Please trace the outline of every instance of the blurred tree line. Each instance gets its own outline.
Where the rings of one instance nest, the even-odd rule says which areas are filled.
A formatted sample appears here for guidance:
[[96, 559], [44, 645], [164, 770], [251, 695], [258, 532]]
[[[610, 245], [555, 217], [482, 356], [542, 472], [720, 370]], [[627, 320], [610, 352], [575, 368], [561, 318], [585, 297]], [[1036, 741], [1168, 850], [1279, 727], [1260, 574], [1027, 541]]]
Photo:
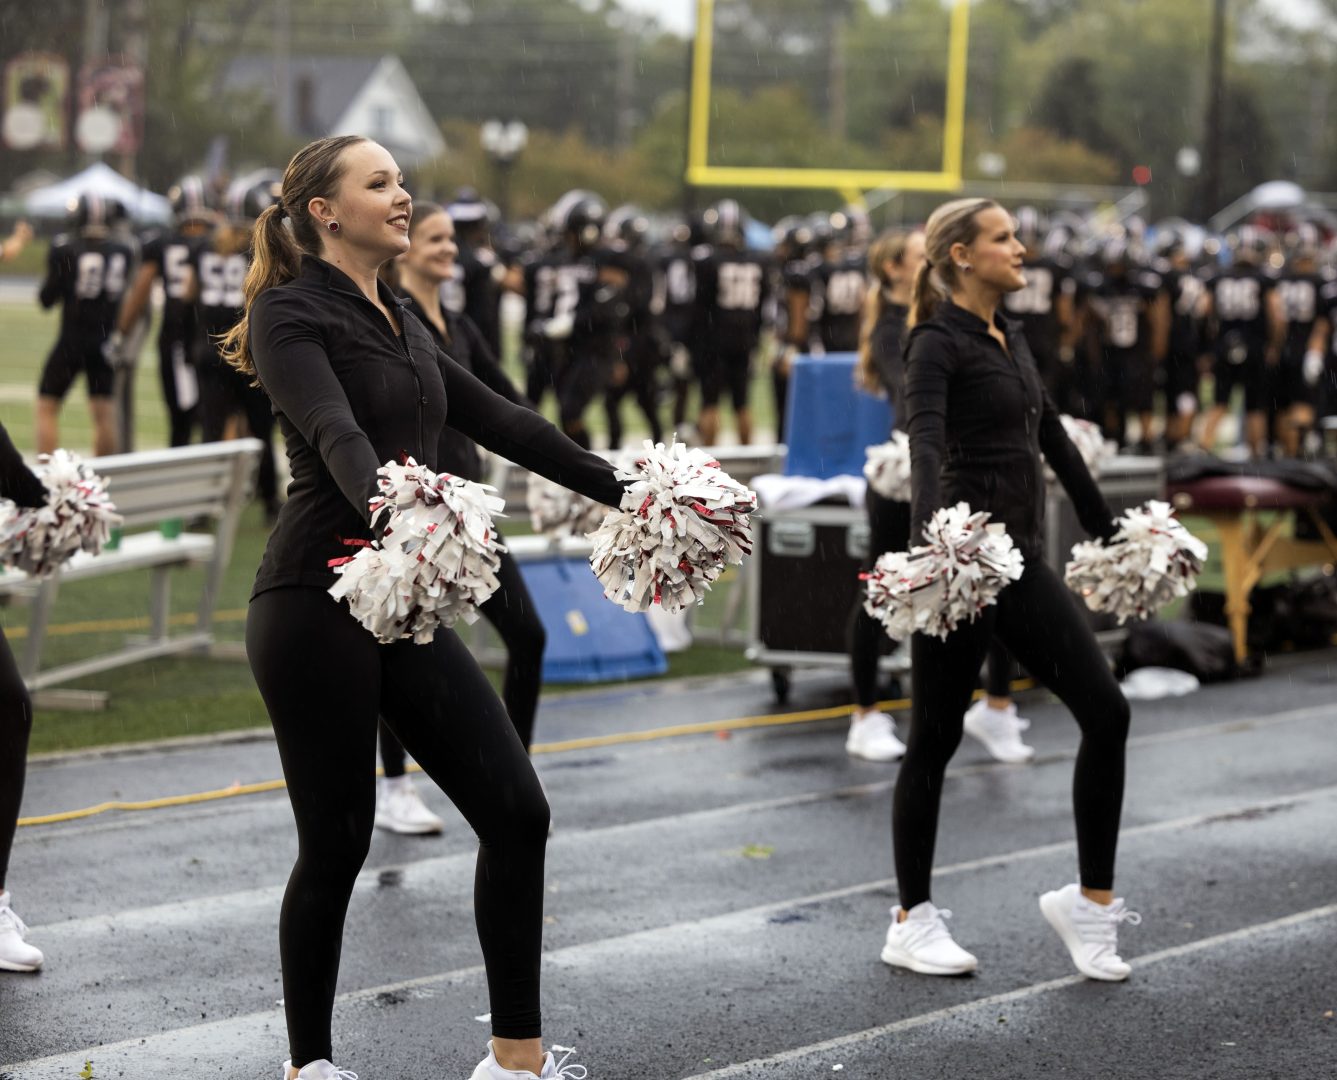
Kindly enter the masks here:
[[[460, 183], [490, 189], [495, 177], [478, 144], [477, 125], [488, 118], [525, 121], [531, 142], [514, 169], [512, 188], [516, 212], [535, 213], [573, 185], [593, 187], [610, 199], [660, 207], [682, 203], [690, 43], [608, 0], [212, 0], [149, 0], [146, 137], [140, 177], [160, 190], [225, 141], [231, 166], [282, 162], [295, 146], [253, 95], [241, 101], [221, 94], [221, 69], [236, 54], [275, 52], [400, 56], [447, 137], [449, 154], [413, 179], [423, 193], [444, 197]], [[976, 0], [971, 17], [965, 158], [967, 176], [981, 176], [982, 154], [1003, 159], [1005, 180], [1129, 184], [1134, 166], [1150, 167], [1155, 214], [1194, 213], [1197, 181], [1176, 172], [1181, 147], [1204, 148], [1211, 0]], [[941, 163], [949, 17], [941, 0], [717, 0], [710, 160], [722, 164], [937, 169]], [[1298, 31], [1275, 19], [1264, 0], [1231, 0], [1223, 134], [1223, 198], [1232, 199], [1260, 181], [1284, 176], [1316, 190], [1337, 190], [1337, 137], [1332, 132], [1337, 0], [1319, 0], [1329, 19], [1316, 30]], [[77, 70], [84, 33], [85, 0], [44, 0], [40, 19], [28, 3], [0, 1], [0, 36], [6, 56], [32, 48], [63, 52]], [[746, 205], [762, 216], [832, 204], [831, 192], [742, 192]], [[79, 162], [73, 156], [0, 155], [0, 188], [37, 166], [64, 172]], [[104, 0], [111, 15], [111, 49], [117, 50], [116, 0]]]

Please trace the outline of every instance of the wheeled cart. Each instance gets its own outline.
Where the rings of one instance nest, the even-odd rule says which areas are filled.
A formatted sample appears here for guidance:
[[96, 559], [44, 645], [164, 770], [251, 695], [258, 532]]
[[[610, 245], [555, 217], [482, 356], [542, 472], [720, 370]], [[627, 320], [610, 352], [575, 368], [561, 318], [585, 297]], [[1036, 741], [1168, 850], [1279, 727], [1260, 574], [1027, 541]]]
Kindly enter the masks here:
[[[763, 510], [756, 517], [756, 542], [749, 572], [750, 633], [747, 657], [755, 663], [770, 668], [777, 703], [788, 703], [792, 672], [798, 668], [840, 668], [849, 664], [847, 637], [850, 615], [862, 587], [859, 575], [870, 542], [866, 511], [859, 506], [820, 504], [797, 509]], [[1118, 457], [1104, 463], [1097, 482], [1116, 516], [1151, 499], [1164, 497], [1164, 466], [1158, 457]], [[1063, 489], [1051, 482], [1046, 510], [1046, 546], [1048, 562], [1062, 575], [1074, 544], [1087, 538]], [[1102, 645], [1110, 652], [1119, 647], [1127, 633], [1112, 616], [1087, 613]], [[880, 670], [908, 684], [909, 648], [895, 648], [889, 640]]]

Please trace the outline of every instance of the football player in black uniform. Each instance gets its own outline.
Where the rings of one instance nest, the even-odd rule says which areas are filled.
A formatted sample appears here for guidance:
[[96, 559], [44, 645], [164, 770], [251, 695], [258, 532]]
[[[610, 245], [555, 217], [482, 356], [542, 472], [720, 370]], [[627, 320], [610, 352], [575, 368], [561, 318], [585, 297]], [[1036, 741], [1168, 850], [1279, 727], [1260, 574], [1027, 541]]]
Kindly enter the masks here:
[[1106, 400], [1104, 430], [1122, 446], [1126, 443], [1130, 419], [1136, 417], [1139, 423], [1138, 451], [1151, 452], [1156, 368], [1163, 359], [1168, 345], [1170, 317], [1169, 301], [1160, 278], [1150, 270], [1137, 267], [1125, 240], [1112, 240], [1104, 251], [1104, 278], [1090, 301], [1096, 317], [1096, 337], [1100, 350], [1100, 361], [1111, 396]]
[[1258, 231], [1246, 226], [1234, 240], [1235, 256], [1233, 265], [1207, 282], [1204, 298], [1204, 316], [1208, 319], [1214, 345], [1214, 403], [1207, 415], [1200, 437], [1202, 447], [1209, 450], [1214, 447], [1217, 428], [1226, 412], [1235, 386], [1243, 387], [1246, 415], [1246, 440], [1254, 456], [1261, 456], [1267, 447], [1267, 366], [1278, 364], [1285, 323], [1274, 280], [1260, 266], [1266, 245]]
[[[1024, 257], [1025, 288], [1004, 295], [1004, 307], [1009, 315], [1021, 321], [1024, 335], [1035, 358], [1042, 380], [1060, 409], [1067, 410], [1071, 391], [1074, 340], [1072, 335], [1074, 282], [1068, 270], [1047, 245], [1042, 218], [1033, 207], [1022, 207], [1017, 210], [1017, 237], [1027, 248]], [[1056, 246], [1061, 253], [1061, 238], [1055, 237]]]
[[36, 409], [36, 438], [38, 453], [54, 452], [59, 443], [58, 417], [66, 395], [80, 372], [86, 376], [89, 404], [94, 430], [94, 453], [103, 456], [117, 450], [116, 416], [113, 399], [115, 371], [104, 350], [115, 327], [116, 317], [136, 255], [134, 243], [112, 234], [111, 228], [125, 213], [119, 202], [90, 193], [79, 196], [71, 221], [74, 231], [57, 237], [50, 248], [46, 275], [38, 294], [43, 309], [62, 305], [60, 333], [40, 376]]
[[1310, 241], [1296, 237], [1286, 267], [1275, 285], [1285, 323], [1285, 334], [1279, 363], [1275, 369], [1275, 400], [1278, 411], [1275, 435], [1287, 456], [1300, 457], [1305, 434], [1315, 425], [1323, 366], [1321, 355], [1309, 357], [1309, 347], [1320, 312], [1321, 292], [1327, 283], [1319, 272], [1317, 251]]
[[673, 390], [672, 420], [674, 431], [682, 432], [687, 421], [690, 393], [694, 378], [695, 335], [698, 329], [696, 318], [696, 285], [694, 253], [704, 244], [703, 226], [698, 216], [673, 226], [668, 242], [654, 255], [656, 305], [670, 344], [669, 368]]
[[268, 396], [221, 358], [221, 338], [242, 318], [245, 303], [243, 288], [252, 260], [251, 241], [255, 221], [277, 198], [280, 175], [266, 171], [238, 180], [227, 193], [226, 222], [194, 256], [195, 292], [199, 333], [196, 340], [196, 354], [201, 386], [200, 415], [203, 441], [208, 442], [241, 437], [248, 433], [264, 444], [257, 481], [257, 490], [271, 523], [277, 516], [279, 505], [273, 438], [275, 420]]
[[697, 359], [701, 390], [700, 437], [704, 445], [714, 445], [719, 433], [719, 400], [727, 388], [737, 421], [739, 442], [744, 445], [751, 441], [752, 425], [749, 403], [751, 359], [759, 341], [768, 291], [767, 271], [762, 259], [744, 248], [743, 213], [736, 200], [724, 199], [706, 212], [705, 222], [711, 233], [712, 251], [696, 261], [697, 303], [701, 329]]
[[186, 176], [167, 193], [175, 216], [172, 229], [156, 231], [143, 240], [141, 266], [119, 312], [116, 332], [108, 347], [119, 351], [148, 306], [153, 284], [159, 278], [163, 279], [164, 301], [158, 341], [160, 379], [169, 419], [169, 446], [176, 447], [188, 444], [197, 422], [200, 392], [194, 353], [197, 330], [195, 323], [193, 265], [219, 219], [208, 203], [204, 181], [196, 176]]
[[1304, 362], [1309, 369], [1319, 371], [1315, 397], [1317, 414], [1324, 417], [1337, 415], [1337, 279], [1325, 281], [1319, 292], [1319, 311], [1310, 339]]
[[633, 205], [618, 207], [609, 215], [605, 229], [609, 249], [608, 262], [626, 272], [625, 298], [628, 311], [627, 322], [618, 342], [618, 358], [613, 367], [605, 398], [609, 445], [613, 449], [621, 448], [623, 436], [620, 404], [630, 391], [646, 419], [652, 442], [663, 441], [663, 428], [658, 414], [659, 402], [658, 371], [668, 356], [669, 346], [655, 313], [655, 274], [646, 248], [650, 225], [645, 215]]
[[1199, 408], [1199, 388], [1203, 350], [1203, 331], [1201, 315], [1204, 291], [1202, 279], [1195, 271], [1190, 257], [1181, 237], [1171, 234], [1159, 247], [1160, 256], [1155, 266], [1169, 298], [1171, 319], [1168, 351], [1166, 355], [1163, 383], [1166, 415], [1165, 442], [1168, 450], [1182, 447], [1191, 437], [1193, 423]]
[[812, 301], [812, 278], [815, 267], [812, 230], [800, 217], [792, 216], [778, 221], [773, 230], [775, 244], [772, 261], [773, 321], [773, 350], [770, 368], [775, 414], [776, 442], [786, 443], [788, 387], [789, 379], [795, 357], [808, 351], [810, 328], [809, 318]]
[[616, 357], [616, 337], [625, 325], [628, 311], [625, 295], [629, 275], [609, 259], [601, 244], [606, 208], [599, 196], [577, 189], [564, 195], [550, 212], [551, 222], [562, 238], [551, 259], [552, 307], [546, 318], [537, 303], [530, 321], [531, 332], [551, 343], [554, 381], [562, 430], [586, 450], [591, 444], [584, 420], [585, 411], [607, 385]]
[[858, 350], [863, 311], [869, 285], [865, 251], [852, 242], [853, 220], [844, 212], [838, 212], [829, 219], [831, 240], [821, 262], [812, 272], [812, 306], [815, 311], [817, 336], [825, 353], [854, 352]]
[[500, 304], [506, 271], [493, 246], [491, 232], [494, 221], [492, 206], [470, 188], [463, 188], [446, 208], [455, 224], [459, 249], [457, 269], [462, 288], [460, 313], [466, 314], [479, 330], [494, 356], [501, 357]]

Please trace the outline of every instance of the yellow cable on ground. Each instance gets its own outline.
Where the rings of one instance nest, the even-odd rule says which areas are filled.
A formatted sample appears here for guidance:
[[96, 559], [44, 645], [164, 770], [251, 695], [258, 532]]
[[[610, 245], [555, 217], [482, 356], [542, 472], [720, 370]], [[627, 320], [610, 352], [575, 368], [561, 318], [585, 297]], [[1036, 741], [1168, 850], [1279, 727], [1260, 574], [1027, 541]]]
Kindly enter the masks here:
[[[52, 625], [46, 629], [46, 636], [70, 636], [87, 633], [127, 632], [151, 629], [150, 617], [142, 616], [77, 622]], [[232, 609], [216, 612], [212, 617], [214, 622], [232, 622], [245, 621], [246, 609]], [[172, 626], [194, 625], [199, 616], [192, 612], [182, 612], [169, 617], [168, 624]], [[27, 638], [28, 626], [19, 625], [5, 630], [6, 636], [14, 640]]]
[[[840, 718], [852, 712], [853, 706], [844, 705], [834, 707], [783, 714], [772, 714], [666, 727], [536, 744], [531, 747], [532, 754], [550, 754], [660, 740], [685, 736], [807, 723]], [[110, 801], [79, 809], [51, 814], [19, 818], [17, 824], [21, 827], [57, 824], [93, 817], [113, 810], [144, 811], [197, 804], [246, 795], [278, 791], [286, 788], [285, 780], [271, 780], [247, 784], [236, 784], [224, 789], [138, 801]], [[910, 699], [878, 702], [879, 709], [904, 710], [910, 706]], [[1028, 689], [1036, 684], [1029, 678], [1012, 682], [1012, 690]], [[422, 772], [420, 765], [410, 764], [409, 771]]]

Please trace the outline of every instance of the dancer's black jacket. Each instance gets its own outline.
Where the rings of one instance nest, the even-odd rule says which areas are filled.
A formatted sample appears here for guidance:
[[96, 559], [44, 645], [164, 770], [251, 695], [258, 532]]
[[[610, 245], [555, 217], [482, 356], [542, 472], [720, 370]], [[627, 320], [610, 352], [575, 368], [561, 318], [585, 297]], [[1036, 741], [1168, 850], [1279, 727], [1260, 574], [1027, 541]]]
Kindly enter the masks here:
[[409, 456], [435, 469], [440, 431], [447, 424], [512, 461], [606, 505], [618, 506], [624, 489], [608, 461], [577, 446], [541, 416], [496, 394], [439, 350], [431, 334], [385, 285], [379, 284], [381, 301], [399, 316], [403, 334], [397, 338], [386, 318], [343, 272], [320, 259], [304, 255], [297, 279], [262, 292], [249, 311], [250, 350], [262, 385], [270, 397], [287, 446], [292, 475], [287, 499], [267, 546], [252, 594], [291, 584], [327, 587], [336, 579], [329, 562], [352, 553], [345, 540], [372, 539], [367, 501], [376, 493], [377, 469], [385, 462]]
[[0, 425], [0, 497], [8, 499], [21, 507], [40, 507], [47, 503], [47, 491], [43, 483], [27, 466], [3, 425]]
[[1058, 411], [1046, 393], [1020, 323], [996, 314], [996, 325], [1003, 331], [1010, 353], [1003, 350], [981, 318], [945, 300], [931, 318], [913, 327], [907, 342], [905, 394], [912, 463], [912, 540], [919, 542], [926, 522], [937, 509], [965, 500], [973, 511], [989, 511], [993, 522], [1002, 522], [1025, 559], [1044, 559], [1045, 485], [1041, 453], [1064, 487], [1086, 532], [1106, 540], [1116, 531], [1111, 511], [1080, 455], [1063, 428]]
[[880, 314], [871, 332], [870, 347], [876, 373], [892, 404], [894, 430], [906, 431], [907, 417], [904, 400], [905, 380], [904, 348], [908, 307], [884, 300]]
[[[437, 356], [446, 356], [505, 399], [516, 405], [533, 410], [534, 406], [515, 386], [505, 374], [480, 329], [467, 314], [443, 311], [449, 339], [443, 338], [434, 324], [413, 297], [406, 295], [402, 297], [406, 309], [419, 319], [432, 336], [440, 351]], [[481, 457], [474, 441], [448, 423], [442, 429], [438, 442], [436, 468], [475, 482], [482, 482], [484, 472]]]

